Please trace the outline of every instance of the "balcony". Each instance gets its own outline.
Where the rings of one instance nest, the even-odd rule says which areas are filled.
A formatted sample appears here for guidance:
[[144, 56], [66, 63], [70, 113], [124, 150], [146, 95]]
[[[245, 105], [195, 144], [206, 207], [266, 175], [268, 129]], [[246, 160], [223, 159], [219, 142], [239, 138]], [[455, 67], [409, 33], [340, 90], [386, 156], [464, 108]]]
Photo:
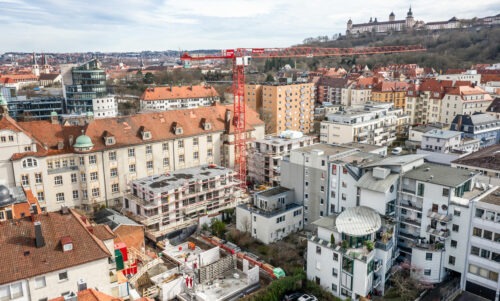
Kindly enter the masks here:
[[432, 251], [440, 251], [440, 250], [444, 251], [444, 244], [442, 243], [429, 243], [417, 242], [419, 243], [414, 243], [410, 246], [415, 248], [422, 249]]
[[412, 190], [408, 188], [403, 188], [402, 191], [404, 193], [412, 194], [415, 195], [415, 190]]
[[414, 241], [414, 240], [418, 239], [418, 236], [405, 232], [401, 232], [400, 230], [399, 235], [399, 236], [404, 238], [407, 239]]
[[385, 242], [381, 240], [377, 240], [375, 243], [375, 248], [380, 249], [386, 251], [390, 250], [393, 247], [394, 243], [392, 239], [391, 239], [386, 242]]
[[402, 200], [399, 205], [399, 207], [409, 210], [420, 212], [422, 212], [422, 207], [420, 207], [416, 206], [416, 204], [408, 200]]
[[373, 286], [374, 288], [378, 287], [381, 283], [381, 276], [379, 276], [375, 274], [373, 280]]
[[374, 272], [376, 272], [380, 271], [380, 270], [382, 266], [382, 260], [376, 260], [375, 263], [374, 268]]
[[419, 227], [421, 227], [421, 224], [419, 220], [418, 219], [414, 219], [406, 217], [402, 217], [400, 220], [401, 223], [408, 224], [412, 226]]
[[68, 166], [59, 168], [52, 169], [48, 169], [48, 173], [49, 175], [62, 173], [72, 171], [78, 171], [78, 166]]
[[432, 209], [431, 208], [428, 212], [427, 217], [436, 220], [440, 222], [444, 222], [446, 223], [451, 221], [452, 217], [452, 215], [451, 214], [445, 215], [447, 214], [441, 214], [437, 212], [432, 211]]
[[444, 238], [446, 238], [450, 236], [450, 231], [447, 229], [440, 229], [432, 228], [431, 225], [428, 225], [426, 232], [432, 235]]

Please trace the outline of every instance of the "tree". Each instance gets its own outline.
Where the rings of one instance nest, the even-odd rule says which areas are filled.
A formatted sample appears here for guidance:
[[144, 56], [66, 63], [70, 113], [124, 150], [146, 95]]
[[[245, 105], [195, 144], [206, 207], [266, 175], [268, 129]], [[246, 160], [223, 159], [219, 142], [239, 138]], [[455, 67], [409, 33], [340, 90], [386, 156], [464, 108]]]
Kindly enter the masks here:
[[222, 237], [226, 231], [226, 227], [225, 223], [217, 219], [212, 219], [212, 224], [211, 226], [212, 234], [219, 237]]
[[144, 76], [144, 79], [143, 80], [145, 84], [151, 84], [155, 82], [155, 78], [153, 74], [151, 72], [147, 72]]
[[266, 77], [265, 82], [274, 82], [274, 76], [272, 74], [268, 73]]

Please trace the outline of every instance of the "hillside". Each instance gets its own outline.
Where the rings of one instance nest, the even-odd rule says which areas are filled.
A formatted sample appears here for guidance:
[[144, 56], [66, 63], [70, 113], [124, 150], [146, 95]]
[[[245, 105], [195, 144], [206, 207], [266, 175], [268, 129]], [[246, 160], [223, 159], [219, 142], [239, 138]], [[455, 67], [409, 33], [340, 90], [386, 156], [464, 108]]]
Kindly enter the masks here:
[[366, 64], [370, 67], [389, 64], [410, 63], [416, 63], [424, 67], [434, 67], [437, 71], [452, 68], [467, 68], [476, 63], [495, 63], [500, 62], [500, 27], [481, 28], [436, 32], [429, 32], [395, 33], [391, 35], [383, 36], [368, 35], [357, 38], [345, 38], [333, 41], [310, 43], [302, 46], [335, 47], [346, 47], [421, 44], [427, 48], [427, 52], [423, 53], [396, 54], [386, 55], [377, 55], [366, 57], [346, 58], [342, 59], [336, 58], [317, 58], [313, 63], [320, 66], [348, 65], [353, 63]]

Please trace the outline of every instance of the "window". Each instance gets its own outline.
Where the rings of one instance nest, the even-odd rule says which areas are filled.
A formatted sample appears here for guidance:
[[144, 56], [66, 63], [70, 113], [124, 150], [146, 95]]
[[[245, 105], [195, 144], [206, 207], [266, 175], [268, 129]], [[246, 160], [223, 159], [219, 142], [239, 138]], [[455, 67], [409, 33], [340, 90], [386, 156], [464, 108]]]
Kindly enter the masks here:
[[38, 192], [37, 193], [37, 197], [38, 201], [42, 202], [45, 201], [44, 194], [44, 192], [42, 191]]
[[321, 254], [321, 246], [316, 246], [316, 252], [317, 254]]
[[81, 173], [81, 182], [86, 182], [86, 174], [85, 173]]
[[77, 181], [77, 175], [76, 173], [72, 173], [71, 176], [71, 183], [76, 183]]
[[117, 168], [111, 168], [110, 170], [110, 174], [111, 178], [117, 177], [118, 172]]
[[337, 277], [338, 275], [338, 269], [334, 268], [332, 270], [332, 276]]
[[96, 164], [96, 155], [91, 155], [87, 158], [89, 159], [89, 164]]
[[492, 240], [493, 236], [493, 233], [491, 231], [485, 230], [483, 232], [483, 238], [485, 239]]
[[442, 191], [442, 196], [447, 197], [449, 196], [449, 188], [443, 188]]
[[461, 212], [459, 209], [454, 209], [454, 216], [460, 216]]
[[163, 143], [162, 146], [162, 150], [164, 151], [168, 151], [168, 143]]
[[96, 172], [91, 172], [90, 175], [90, 180], [93, 181], [97, 181], [98, 179], [98, 173]]
[[475, 217], [480, 218], [482, 218], [484, 214], [485, 211], [482, 209], [476, 209], [475, 216]]
[[110, 152], [109, 151], [108, 157], [109, 155], [109, 160], [112, 161], [116, 161], [116, 152], [114, 151]]
[[129, 148], [128, 151], [128, 157], [135, 157], [135, 149], [133, 148]]
[[212, 143], [212, 135], [207, 135], [207, 141], [208, 143]]
[[457, 241], [455, 240], [451, 240], [450, 245], [450, 247], [455, 248], [457, 247]]
[[36, 184], [40, 184], [43, 183], [42, 174], [40, 173], [35, 173], [35, 182]]
[[424, 275], [427, 276], [431, 276], [431, 270], [429, 269], [425, 269], [424, 271]]
[[481, 257], [488, 259], [489, 259], [490, 255], [490, 251], [489, 250], [481, 249], [480, 256]]
[[54, 179], [54, 184], [57, 185], [61, 185], [63, 184], [63, 180], [62, 176], [55, 176]]
[[72, 194], [73, 198], [73, 200], [78, 200], [79, 196], [79, 191], [77, 190], [73, 190]]
[[337, 252], [336, 254], [334, 251], [333, 255], [333, 259], [334, 261], [338, 261], [339, 257]]
[[333, 292], [337, 292], [337, 285], [332, 283], [332, 290]]
[[147, 145], [146, 148], [146, 154], [152, 154], [152, 146], [151, 145]]
[[180, 163], [184, 163], [185, 162], [184, 155], [179, 155], [179, 161]]
[[473, 236], [482, 237], [482, 229], [474, 227], [473, 230]]
[[428, 261], [432, 261], [432, 255], [434, 254], [430, 253], [426, 253], [426, 260]]
[[28, 158], [22, 161], [22, 167], [24, 168], [28, 168], [37, 167], [38, 165], [38, 161], [36, 159], [32, 158]]
[[199, 138], [193, 138], [193, 145], [196, 146], [199, 144]]
[[56, 196], [56, 201], [59, 202], [64, 202], [65, 200], [64, 193], [57, 193]]
[[10, 285], [10, 293], [11, 299], [14, 299], [22, 297], [23, 295], [22, 283], [16, 283]]
[[130, 164], [129, 167], [129, 172], [136, 172], [136, 165], [134, 164]]
[[208, 157], [212, 157], [213, 155], [213, 150], [212, 149], [208, 149], [207, 151], [207, 155]]
[[178, 148], [184, 148], [184, 141], [183, 140], [179, 140], [178, 143]]
[[35, 289], [37, 289], [41, 288], [46, 287], [46, 281], [45, 276], [39, 276], [41, 277], [36, 277], [35, 280]]
[[65, 272], [63, 272], [59, 273], [59, 280], [62, 281], [68, 280], [68, 275], [66, 270]]
[[99, 197], [100, 193], [99, 188], [92, 188], [92, 197]]
[[422, 196], [424, 195], [424, 191], [425, 187], [423, 183], [418, 183], [418, 189], [417, 194], [418, 196]]
[[449, 261], [448, 261], [450, 265], [455, 265], [455, 257], [453, 256], [449, 256]]
[[118, 193], [119, 191], [119, 184], [117, 183], [113, 184], [111, 186], [112, 193]]
[[47, 161], [47, 168], [49, 169], [53, 169], [53, 164], [50, 160], [48, 163]]
[[148, 170], [152, 170], [153, 168], [153, 161], [148, 161], [146, 162], [147, 164], [147, 168]]
[[471, 249], [470, 254], [472, 255], [479, 256], [480, 250], [480, 248], [473, 246], [471, 246]]
[[83, 190], [82, 193], [82, 198], [83, 200], [87, 200], [88, 198], [88, 194], [87, 190]]
[[21, 181], [23, 186], [28, 186], [29, 184], [29, 176], [27, 175], [22, 175], [21, 177]]
[[453, 224], [452, 227], [452, 231], [457, 232], [459, 231], [459, 225]]
[[85, 158], [83, 157], [79, 157], [79, 165], [81, 166], [85, 165]]
[[60, 168], [61, 166], [60, 161], [54, 161], [54, 165], [56, 169]]
[[168, 167], [169, 165], [169, 158], [163, 158], [163, 165], [164, 167]]
[[199, 159], [199, 152], [194, 152], [193, 154], [193, 158], [196, 160]]

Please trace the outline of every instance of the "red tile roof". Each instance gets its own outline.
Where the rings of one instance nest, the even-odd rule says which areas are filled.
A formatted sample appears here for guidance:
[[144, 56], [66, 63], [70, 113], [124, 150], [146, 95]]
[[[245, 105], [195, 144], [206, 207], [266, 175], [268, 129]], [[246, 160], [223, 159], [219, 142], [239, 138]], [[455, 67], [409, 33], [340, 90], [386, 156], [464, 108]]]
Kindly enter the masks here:
[[167, 86], [147, 88], [141, 96], [141, 100], [147, 101], [162, 100], [175, 99], [198, 98], [214, 97], [218, 97], [219, 95], [215, 89], [211, 86], [192, 85], [194, 86]]
[[[91, 288], [81, 291], [80, 290], [77, 294], [77, 300], [80, 301], [119, 301], [124, 299], [114, 297], [103, 293]], [[64, 297], [62, 296], [49, 300], [52, 301], [64, 301]]]
[[32, 205], [36, 205], [38, 211], [36, 211], [40, 213], [42, 212], [37, 199], [33, 194], [31, 190], [26, 188], [24, 188], [24, 192], [26, 196], [27, 202], [13, 204], [12, 207], [13, 215], [13, 219], [17, 219], [31, 216], [31, 207]]
[[[64, 126], [60, 124], [53, 124], [48, 120], [21, 122], [16, 124], [26, 132], [31, 133], [40, 143], [37, 152], [18, 153], [12, 156], [11, 160], [17, 160], [29, 156], [48, 156], [74, 152], [69, 143], [69, 137], [73, 135], [73, 142], [84, 131], [86, 135], [90, 137], [94, 145], [93, 151], [142, 144], [149, 142], [161, 141], [223, 131], [227, 130], [224, 120], [226, 110], [231, 111], [231, 119], [234, 115], [232, 105], [224, 105], [216, 104], [212, 106], [200, 108], [149, 113], [94, 120], [85, 126]], [[263, 125], [264, 123], [255, 111], [246, 107], [246, 130], [253, 130], [255, 126]], [[116, 143], [106, 147], [103, 137], [106, 133], [113, 133]], [[144, 141], [140, 134], [141, 127], [148, 128], [152, 135], [150, 140]], [[172, 130], [174, 122], [183, 128], [183, 134], [175, 135]], [[203, 118], [212, 124], [212, 129], [204, 130], [201, 124]], [[64, 141], [64, 148], [60, 150], [56, 146], [60, 141]], [[231, 121], [229, 130], [232, 134], [235, 129]], [[0, 130], [2, 125], [0, 120]], [[46, 150], [43, 145], [47, 146]]]
[[[35, 234], [33, 222], [28, 218], [0, 223], [0, 262], [0, 285], [32, 277], [102, 259], [107, 258], [111, 255], [103, 244], [84, 227], [74, 211], [70, 210], [69, 214], [63, 214], [59, 212], [44, 213], [36, 216], [36, 220], [41, 222], [42, 233], [45, 240], [45, 246], [39, 248], [35, 247]], [[70, 236], [73, 242], [73, 250], [63, 252], [60, 241], [63, 236]]]
[[92, 225], [93, 230], [93, 234], [98, 238], [103, 241], [107, 240], [114, 239], [116, 236], [110, 228], [106, 225], [94, 225], [93, 227]]
[[404, 82], [392, 82], [384, 81], [374, 86], [373, 91], [380, 92], [388, 92], [407, 91], [410, 86], [408, 83]]

